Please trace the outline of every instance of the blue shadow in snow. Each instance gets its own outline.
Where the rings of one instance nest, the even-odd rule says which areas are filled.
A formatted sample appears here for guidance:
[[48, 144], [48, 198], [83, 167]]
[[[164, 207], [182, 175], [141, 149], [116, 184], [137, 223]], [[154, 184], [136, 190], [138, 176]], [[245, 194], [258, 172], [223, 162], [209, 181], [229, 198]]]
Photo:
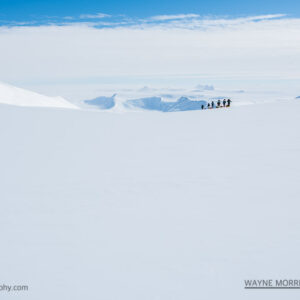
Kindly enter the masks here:
[[132, 107], [132, 106], [148, 110], [152, 110], [166, 112], [186, 111], [195, 110], [201, 110], [202, 108], [202, 104], [205, 108], [207, 104], [207, 102], [203, 100], [199, 101], [193, 101], [186, 97], [182, 97], [180, 98], [175, 102], [169, 102], [161, 101], [163, 100], [159, 97], [151, 97], [149, 98], [144, 98], [132, 100], [127, 100], [124, 105], [127, 107]]
[[116, 94], [112, 95], [114, 96], [109, 97], [101, 96], [94, 99], [89, 100], [85, 100], [84, 103], [91, 105], [93, 105], [98, 107], [101, 109], [110, 109], [114, 107], [115, 105], [115, 98]]

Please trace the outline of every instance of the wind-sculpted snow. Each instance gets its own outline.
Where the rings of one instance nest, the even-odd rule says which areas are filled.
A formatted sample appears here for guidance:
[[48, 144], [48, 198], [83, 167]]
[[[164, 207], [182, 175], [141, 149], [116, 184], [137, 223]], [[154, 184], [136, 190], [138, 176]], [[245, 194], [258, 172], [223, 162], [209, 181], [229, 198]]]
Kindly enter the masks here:
[[[270, 103], [284, 100], [288, 101], [294, 99], [299, 95], [299, 91], [295, 90], [287, 90], [283, 92], [245, 89], [247, 90], [230, 87], [215, 87], [211, 85], [200, 85], [188, 87], [179, 85], [175, 86], [147, 86], [141, 87], [138, 85], [106, 85], [108, 84], [98, 85], [89, 85], [87, 90], [83, 91], [81, 87], [72, 91], [77, 97], [73, 96], [74, 104], [84, 109], [91, 109], [100, 110], [108, 112], [124, 112], [134, 110], [157, 111], [168, 112], [175, 111], [198, 110], [204, 104], [205, 106], [213, 101], [216, 103], [219, 100], [228, 99], [232, 99], [232, 106], [252, 105], [262, 103]], [[60, 94], [72, 99], [71, 93], [61, 89]]]
[[42, 107], [64, 108], [68, 108], [77, 109], [78, 107], [61, 97], [50, 97], [46, 96], [27, 90], [6, 84], [0, 82], [0, 103], [11, 105], [19, 106]]
[[[139, 108], [137, 109], [151, 110], [165, 112], [185, 111], [194, 110], [198, 110], [202, 109], [202, 105], [206, 106], [207, 102], [203, 100], [201, 101], [197, 101], [191, 100], [186, 97], [182, 97], [177, 100], [172, 102], [168, 101], [163, 101], [161, 97], [146, 97], [132, 100], [128, 100], [124, 101], [121, 105], [128, 109], [134, 109]], [[110, 97], [105, 96], [101, 96], [93, 99], [84, 101], [85, 104], [92, 105], [103, 110], [107, 110], [115, 107], [116, 103], [115, 99], [116, 95], [116, 94]], [[168, 94], [165, 98], [172, 98], [172, 94]]]
[[206, 106], [207, 101], [193, 101], [186, 97], [182, 97], [180, 98], [175, 102], [169, 102], [161, 101], [163, 100], [159, 97], [150, 97], [148, 98], [144, 98], [126, 101], [124, 104], [127, 107], [134, 107], [141, 108], [147, 110], [152, 110], [166, 112], [185, 111], [194, 110], [198, 110], [202, 109], [202, 105]]
[[109, 97], [101, 96], [94, 99], [89, 100], [85, 100], [84, 103], [91, 105], [97, 106], [98, 108], [103, 109], [110, 109], [114, 107], [115, 105], [115, 98], [116, 94], [112, 95], [114, 96]]

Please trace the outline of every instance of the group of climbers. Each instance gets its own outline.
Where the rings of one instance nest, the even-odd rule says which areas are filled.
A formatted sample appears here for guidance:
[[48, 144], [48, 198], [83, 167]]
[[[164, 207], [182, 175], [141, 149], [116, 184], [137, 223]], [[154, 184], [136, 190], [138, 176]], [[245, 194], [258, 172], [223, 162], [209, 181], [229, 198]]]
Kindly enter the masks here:
[[[215, 105], [215, 103], [213, 100], [211, 103], [207, 103], [207, 106], [203, 105], [200, 107], [203, 109], [209, 109], [225, 107], [230, 107], [232, 100], [230, 99], [225, 100], [227, 99], [225, 99], [221, 102], [220, 98]], [[221, 105], [222, 104], [224, 105]]]

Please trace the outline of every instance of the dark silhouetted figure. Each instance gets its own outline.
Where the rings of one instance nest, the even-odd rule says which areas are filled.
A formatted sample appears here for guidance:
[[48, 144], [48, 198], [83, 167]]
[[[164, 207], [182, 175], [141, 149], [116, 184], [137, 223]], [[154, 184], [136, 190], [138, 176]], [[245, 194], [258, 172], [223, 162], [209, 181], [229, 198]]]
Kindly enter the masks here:
[[227, 101], [227, 106], [230, 107], [232, 101], [229, 99]]
[[215, 108], [215, 104], [214, 101], [212, 101], [211, 106], [213, 108]]
[[217, 107], [219, 108], [221, 104], [221, 101], [219, 99], [217, 102]]
[[208, 103], [207, 106], [208, 109], [210, 109], [210, 103]]
[[224, 99], [223, 102], [223, 107], [226, 107], [226, 99]]
[[201, 109], [203, 110], [204, 109], [204, 105], [201, 105]]

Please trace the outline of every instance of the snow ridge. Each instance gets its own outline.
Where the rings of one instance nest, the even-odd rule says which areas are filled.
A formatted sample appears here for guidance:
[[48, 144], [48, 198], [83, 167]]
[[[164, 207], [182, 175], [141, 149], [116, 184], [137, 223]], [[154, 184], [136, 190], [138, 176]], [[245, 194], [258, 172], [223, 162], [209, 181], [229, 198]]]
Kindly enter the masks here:
[[46, 96], [27, 90], [10, 85], [6, 84], [0, 82], [0, 103], [5, 104], [18, 106], [39, 107], [65, 108], [78, 109], [78, 107], [61, 97], [52, 97]]

